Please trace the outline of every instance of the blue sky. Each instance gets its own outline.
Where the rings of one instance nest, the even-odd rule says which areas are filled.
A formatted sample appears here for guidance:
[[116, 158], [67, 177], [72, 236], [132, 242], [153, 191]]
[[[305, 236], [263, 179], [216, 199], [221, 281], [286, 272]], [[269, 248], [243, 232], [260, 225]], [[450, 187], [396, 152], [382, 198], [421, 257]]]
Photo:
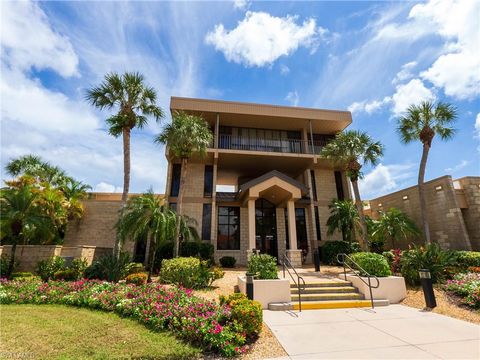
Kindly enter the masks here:
[[[99, 83], [107, 72], [140, 71], [158, 92], [160, 105], [167, 111], [170, 96], [185, 96], [288, 105], [351, 110], [353, 115], [352, 128], [366, 131], [386, 146], [385, 155], [377, 167], [364, 169], [365, 175], [361, 185], [364, 198], [372, 198], [416, 183], [421, 144], [401, 145], [395, 131], [396, 119], [408, 104], [427, 99], [450, 102], [458, 107], [457, 135], [454, 140], [444, 143], [434, 140], [426, 175], [428, 180], [448, 173], [455, 177], [480, 174], [480, 60], [479, 1], [379, 2], [255, 2], [238, 0], [219, 2], [1, 2], [1, 159], [2, 169], [9, 159], [25, 154], [34, 153], [63, 168], [75, 177], [90, 184], [98, 191], [122, 191], [122, 143], [106, 134], [104, 120], [109, 114], [91, 109], [83, 99], [86, 88]], [[161, 124], [151, 123], [145, 130], [135, 132], [132, 141], [131, 192], [141, 192], [152, 186], [156, 192], [164, 192], [166, 167], [164, 149], [152, 143], [152, 137], [160, 131]]]

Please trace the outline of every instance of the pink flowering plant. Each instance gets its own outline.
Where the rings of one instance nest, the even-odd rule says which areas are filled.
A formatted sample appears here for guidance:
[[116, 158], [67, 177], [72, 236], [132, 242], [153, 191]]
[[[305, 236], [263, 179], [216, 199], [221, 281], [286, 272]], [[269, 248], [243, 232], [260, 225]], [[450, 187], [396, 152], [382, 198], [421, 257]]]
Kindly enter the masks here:
[[[115, 312], [121, 316], [135, 319], [152, 329], [157, 331], [168, 330], [173, 332], [177, 336], [203, 348], [205, 351], [218, 353], [224, 356], [234, 356], [247, 350], [247, 338], [244, 328], [233, 318], [232, 307], [228, 304], [220, 305], [213, 301], [207, 301], [194, 296], [191, 290], [177, 287], [168, 287], [155, 283], [151, 283], [144, 285], [110, 283], [96, 280], [80, 280], [75, 282], [51, 281], [47, 283], [33, 282], [0, 281], [0, 304], [59, 304], [96, 309]], [[255, 313], [257, 324], [262, 322], [262, 311]]]
[[470, 272], [472, 273], [462, 273], [456, 274], [452, 280], [448, 280], [444, 286], [444, 289], [448, 292], [450, 292], [462, 298], [464, 303], [469, 306], [476, 309], [480, 308], [480, 273]]

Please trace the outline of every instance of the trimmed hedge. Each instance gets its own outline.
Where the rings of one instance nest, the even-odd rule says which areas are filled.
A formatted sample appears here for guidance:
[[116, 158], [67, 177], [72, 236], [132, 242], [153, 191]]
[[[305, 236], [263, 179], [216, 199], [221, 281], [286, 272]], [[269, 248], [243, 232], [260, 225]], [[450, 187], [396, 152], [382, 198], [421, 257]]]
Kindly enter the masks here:
[[204, 288], [210, 285], [216, 279], [223, 277], [223, 272], [211, 269], [208, 261], [203, 260], [193, 257], [178, 257], [180, 258], [168, 259], [163, 261], [161, 270], [159, 275], [162, 282], [169, 284], [174, 284], [193, 289]]
[[470, 251], [457, 251], [455, 252], [456, 260], [456, 266], [457, 266], [463, 269], [468, 269], [468, 267], [480, 267], [480, 252]]
[[[386, 258], [382, 255], [375, 253], [360, 252], [349, 255], [351, 259], [370, 275], [380, 277], [386, 277], [392, 275], [389, 265]], [[360, 275], [364, 276], [368, 275], [361, 271], [360, 270]]]
[[230, 256], [225, 256], [219, 259], [219, 261], [221, 266], [225, 268], [234, 268], [236, 263], [236, 259], [234, 257]]
[[134, 273], [127, 276], [125, 280], [127, 284], [144, 285], [147, 283], [148, 278], [148, 274], [144, 272], [140, 272], [138, 273]]

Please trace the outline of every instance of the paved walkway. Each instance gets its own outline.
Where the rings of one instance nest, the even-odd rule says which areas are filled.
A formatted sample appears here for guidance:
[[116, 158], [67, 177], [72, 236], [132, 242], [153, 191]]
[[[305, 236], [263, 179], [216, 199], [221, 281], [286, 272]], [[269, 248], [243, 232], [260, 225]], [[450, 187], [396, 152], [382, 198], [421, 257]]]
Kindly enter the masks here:
[[480, 326], [434, 313], [426, 312], [401, 305], [392, 305], [373, 309], [352, 309], [308, 310], [300, 313], [296, 312], [264, 311], [264, 320], [278, 339], [289, 356], [284, 359], [476, 359], [480, 359]]

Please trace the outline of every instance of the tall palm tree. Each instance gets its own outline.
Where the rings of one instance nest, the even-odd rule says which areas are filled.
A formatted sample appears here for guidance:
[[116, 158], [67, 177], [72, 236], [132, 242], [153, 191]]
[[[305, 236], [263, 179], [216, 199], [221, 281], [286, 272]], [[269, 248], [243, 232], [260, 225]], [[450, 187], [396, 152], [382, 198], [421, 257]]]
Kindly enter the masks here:
[[87, 191], [91, 189], [91, 186], [83, 183], [81, 181], [77, 181], [73, 179], [67, 179], [60, 189], [63, 193], [68, 203], [67, 205], [68, 209], [68, 219], [71, 220], [75, 218], [80, 218], [83, 214], [83, 206], [81, 201], [87, 197]]
[[345, 240], [351, 243], [354, 238], [355, 229], [358, 229], [360, 226], [360, 222], [359, 218], [358, 211], [355, 204], [350, 200], [343, 200], [333, 199], [329, 206], [330, 211], [330, 215], [327, 221], [327, 234], [332, 235], [336, 231], [340, 231], [343, 233]]
[[[108, 118], [106, 122], [109, 128], [109, 133], [116, 138], [122, 135], [123, 141], [124, 175], [122, 198], [122, 208], [125, 206], [128, 196], [130, 181], [130, 143], [131, 131], [135, 128], [142, 129], [148, 124], [148, 116], [153, 116], [157, 122], [163, 118], [164, 114], [161, 108], [156, 104], [157, 96], [156, 92], [153, 87], [145, 86], [143, 74], [126, 72], [124, 74], [110, 73], [106, 74], [103, 82], [98, 86], [87, 90], [86, 97], [87, 101], [100, 110], [106, 109], [110, 110], [116, 108], [116, 113]], [[120, 253], [120, 243], [117, 238], [114, 248], [114, 252], [118, 257]]]
[[358, 186], [358, 179], [362, 177], [361, 169], [363, 165], [367, 164], [376, 165], [379, 159], [383, 154], [383, 145], [379, 142], [374, 142], [370, 136], [363, 132], [351, 130], [340, 133], [322, 149], [321, 154], [324, 158], [332, 160], [334, 164], [346, 170], [347, 175], [351, 181], [355, 196], [355, 201], [360, 220], [362, 244], [363, 249], [368, 251], [368, 238], [365, 217], [363, 213], [363, 207]]
[[[181, 166], [180, 187], [178, 197], [176, 210], [178, 219], [183, 215], [182, 209], [185, 184], [185, 180], [187, 176], [187, 167], [189, 159], [195, 154], [199, 154], [201, 156], [205, 156], [207, 147], [210, 145], [213, 139], [213, 135], [206, 121], [200, 116], [184, 113], [186, 112], [174, 112], [171, 123], [166, 125], [161, 133], [155, 138], [155, 142], [161, 144], [166, 144], [173, 155], [181, 160]], [[177, 222], [177, 227], [175, 236], [174, 257], [178, 256], [180, 243], [180, 221]]]
[[13, 271], [17, 244], [26, 244], [32, 238], [40, 235], [47, 236], [53, 233], [55, 228], [53, 223], [51, 217], [47, 215], [42, 207], [38, 202], [41, 197], [40, 193], [35, 191], [31, 186], [24, 186], [19, 189], [13, 188], [2, 188], [0, 191], [0, 211], [2, 215], [0, 221], [0, 238], [8, 237], [12, 245], [6, 277], [9, 279]]
[[175, 212], [163, 205], [163, 200], [154, 194], [150, 189], [148, 192], [128, 200], [125, 210], [116, 225], [121, 240], [124, 241], [128, 239], [135, 241], [142, 241], [147, 240], [146, 246], [145, 261], [149, 271], [149, 280], [150, 280], [154, 265], [156, 252], [159, 246], [174, 239], [177, 226], [177, 220], [181, 222], [180, 231], [183, 238], [189, 240], [196, 236], [188, 225], [188, 220], [182, 217], [178, 219]]
[[386, 212], [381, 214], [380, 218], [375, 223], [372, 236], [381, 238], [392, 243], [392, 249], [396, 248], [395, 240], [406, 239], [410, 236], [414, 236], [419, 235], [419, 231], [413, 220], [408, 217], [405, 213], [396, 208], [391, 208]]
[[404, 115], [398, 121], [398, 132], [402, 142], [406, 144], [418, 140], [423, 144], [423, 148], [418, 175], [418, 185], [422, 225], [426, 244], [430, 244], [431, 242], [424, 191], [424, 180], [427, 161], [429, 152], [434, 137], [438, 134], [441, 140], [448, 140], [452, 138], [456, 131], [452, 126], [457, 117], [457, 111], [455, 107], [450, 104], [440, 102], [436, 104], [430, 101], [424, 101], [417, 105], [410, 105]]

